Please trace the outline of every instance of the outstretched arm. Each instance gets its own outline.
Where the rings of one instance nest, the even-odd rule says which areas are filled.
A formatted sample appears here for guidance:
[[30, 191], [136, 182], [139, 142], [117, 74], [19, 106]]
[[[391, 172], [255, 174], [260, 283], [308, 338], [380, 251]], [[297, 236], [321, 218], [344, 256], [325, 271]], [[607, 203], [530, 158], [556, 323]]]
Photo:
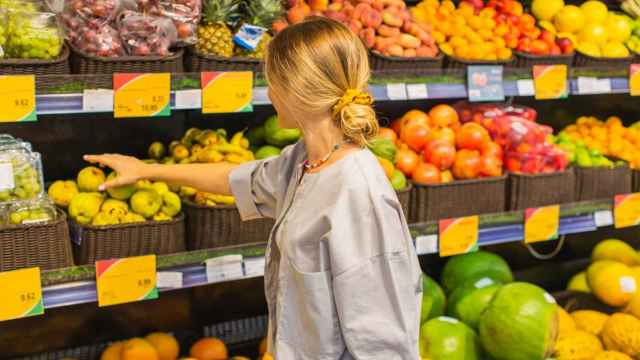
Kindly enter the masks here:
[[192, 187], [202, 191], [224, 195], [231, 195], [229, 180], [229, 173], [239, 165], [228, 163], [163, 165], [159, 164], [147, 164], [133, 157], [114, 154], [106, 154], [104, 155], [87, 155], [83, 158], [88, 162], [105, 166], [114, 170], [118, 175], [115, 179], [108, 181], [101, 186], [100, 190], [131, 184], [141, 179], [145, 179]]

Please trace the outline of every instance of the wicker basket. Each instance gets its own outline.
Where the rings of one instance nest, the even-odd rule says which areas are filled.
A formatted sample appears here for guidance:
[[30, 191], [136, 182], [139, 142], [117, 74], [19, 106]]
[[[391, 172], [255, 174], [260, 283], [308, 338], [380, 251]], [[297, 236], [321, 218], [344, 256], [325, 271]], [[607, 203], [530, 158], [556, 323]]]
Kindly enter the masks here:
[[595, 167], [585, 168], [578, 167], [574, 168], [576, 181], [576, 201], [581, 201], [611, 198], [618, 194], [625, 194], [630, 192], [632, 188], [632, 177], [630, 168], [626, 165], [612, 168]]
[[71, 46], [71, 68], [73, 73], [80, 74], [102, 74], [125, 73], [158, 73], [162, 72], [179, 73], [184, 72], [183, 59], [184, 49], [177, 49], [172, 55], [163, 57], [157, 56], [126, 56], [114, 58], [105, 58], [89, 55]]
[[404, 213], [405, 217], [405, 219], [409, 220], [410, 218], [410, 204], [411, 194], [413, 187], [409, 182], [407, 185], [404, 189], [396, 191], [397, 196]]
[[444, 56], [441, 51], [437, 56], [432, 58], [424, 57], [409, 58], [403, 57], [396, 57], [383, 55], [375, 51], [371, 51], [369, 57], [372, 70], [384, 72], [385, 71], [396, 71], [400, 70], [405, 71], [417, 71], [427, 69], [437, 69], [442, 68], [443, 64]]
[[73, 259], [66, 216], [62, 211], [58, 211], [58, 217], [55, 221], [38, 224], [4, 226], [0, 227], [0, 271], [8, 271], [22, 268], [37, 267], [43, 270], [47, 270], [73, 266]]
[[532, 207], [536, 207], [552, 205], [573, 202], [575, 198], [575, 176], [572, 169], [568, 169], [562, 172], [539, 174], [518, 174], [510, 173], [508, 191], [509, 191], [508, 210], [521, 210]]
[[76, 264], [92, 264], [97, 260], [128, 257], [152, 254], [162, 255], [185, 251], [185, 214], [181, 214], [173, 220], [160, 222], [152, 221], [120, 225], [102, 226], [80, 225], [72, 221], [70, 223]]
[[640, 170], [634, 170], [636, 169], [632, 170], [632, 192], [640, 192]]
[[185, 67], [188, 72], [217, 71], [245, 71], [262, 72], [262, 61], [259, 59], [240, 57], [232, 57], [230, 58], [212, 55], [201, 54], [193, 47], [188, 47], [185, 56]]
[[274, 225], [274, 221], [270, 219], [261, 219], [242, 222], [236, 205], [227, 205], [211, 207], [196, 204], [188, 200], [184, 200], [184, 210], [187, 216], [186, 226], [187, 240], [187, 246], [189, 250], [206, 249], [234, 245], [246, 244], [260, 242], [266, 242]]
[[488, 61], [478, 60], [469, 60], [447, 55], [445, 59], [445, 67], [449, 69], [465, 69], [471, 65], [501, 65], [504, 67], [508, 67], [513, 66], [515, 62], [513, 57], [507, 60], [498, 60], [494, 61], [486, 60]]
[[51, 60], [29, 59], [0, 59], [0, 74], [7, 75], [19, 75], [23, 74], [32, 75], [51, 75], [70, 74], [70, 68], [69, 61], [70, 51], [68, 47], [65, 43], [58, 58]]
[[448, 218], [489, 213], [502, 212], [505, 208], [506, 186], [506, 175], [501, 177], [456, 181], [444, 184], [420, 185], [414, 183], [410, 203], [410, 222], [415, 223]]
[[536, 55], [515, 51], [515, 59], [516, 67], [521, 68], [526, 68], [531, 67], [535, 65], [567, 65], [568, 69], [572, 66], [574, 59], [574, 54], [550, 55]]
[[634, 56], [632, 55], [622, 58], [611, 58], [595, 57], [587, 55], [578, 51], [576, 51], [574, 59], [574, 66], [579, 67], [614, 67], [616, 68], [627, 67], [634, 61]]

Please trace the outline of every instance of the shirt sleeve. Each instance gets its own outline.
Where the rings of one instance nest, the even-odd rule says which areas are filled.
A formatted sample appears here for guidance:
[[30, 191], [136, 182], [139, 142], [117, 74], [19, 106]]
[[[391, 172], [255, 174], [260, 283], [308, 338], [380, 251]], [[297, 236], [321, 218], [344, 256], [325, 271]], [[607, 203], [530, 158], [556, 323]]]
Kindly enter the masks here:
[[384, 200], [381, 196], [368, 210], [362, 208], [354, 209], [363, 202], [351, 198], [339, 221], [333, 226], [330, 241], [336, 244], [332, 257], [333, 284], [336, 307], [345, 343], [350, 354], [357, 360], [379, 359], [400, 360], [419, 360], [418, 340], [422, 286], [421, 272], [406, 224], [397, 200], [391, 199]]
[[275, 218], [277, 206], [284, 198], [289, 178], [292, 172], [295, 144], [284, 149], [280, 156], [247, 163], [240, 166], [233, 170], [229, 176], [231, 190], [236, 200], [236, 204], [241, 216], [244, 221], [262, 218]]

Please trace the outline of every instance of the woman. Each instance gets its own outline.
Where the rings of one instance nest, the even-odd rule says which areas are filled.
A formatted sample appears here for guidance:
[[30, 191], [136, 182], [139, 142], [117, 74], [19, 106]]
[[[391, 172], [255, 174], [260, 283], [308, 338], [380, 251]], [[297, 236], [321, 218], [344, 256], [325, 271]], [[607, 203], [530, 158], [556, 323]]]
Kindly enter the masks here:
[[365, 149], [366, 142], [377, 133], [378, 127], [370, 96], [364, 91], [369, 77], [368, 55], [360, 40], [341, 24], [325, 18], [314, 18], [284, 30], [270, 42], [265, 62], [270, 97], [282, 127], [302, 129], [304, 140], [283, 150], [281, 156], [238, 166], [230, 164], [149, 165], [132, 158], [118, 155], [86, 156], [87, 161], [112, 167], [120, 176], [102, 186], [106, 188], [132, 183], [144, 178], [186, 185], [210, 192], [234, 195], [243, 220], [265, 217], [277, 219], [266, 252], [265, 288], [269, 307], [269, 351], [277, 360], [360, 359], [399, 360], [418, 360], [418, 334], [421, 298], [421, 272], [404, 217], [397, 198], [374, 155]]

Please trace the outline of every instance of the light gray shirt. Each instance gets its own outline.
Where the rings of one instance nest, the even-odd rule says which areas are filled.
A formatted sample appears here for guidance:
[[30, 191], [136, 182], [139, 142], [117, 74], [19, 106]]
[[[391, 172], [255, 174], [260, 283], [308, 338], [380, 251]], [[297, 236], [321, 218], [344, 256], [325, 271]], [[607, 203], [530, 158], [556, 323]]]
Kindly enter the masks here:
[[406, 222], [396, 195], [374, 155], [366, 149], [348, 155], [319, 172], [304, 174], [302, 163], [307, 157], [303, 141], [284, 149], [279, 157], [244, 164], [230, 174], [231, 187], [243, 220], [267, 217], [276, 219], [276, 224], [270, 236], [266, 253], [265, 288], [269, 311], [269, 351], [278, 360], [370, 360], [419, 360], [418, 341], [422, 289], [421, 272]]

